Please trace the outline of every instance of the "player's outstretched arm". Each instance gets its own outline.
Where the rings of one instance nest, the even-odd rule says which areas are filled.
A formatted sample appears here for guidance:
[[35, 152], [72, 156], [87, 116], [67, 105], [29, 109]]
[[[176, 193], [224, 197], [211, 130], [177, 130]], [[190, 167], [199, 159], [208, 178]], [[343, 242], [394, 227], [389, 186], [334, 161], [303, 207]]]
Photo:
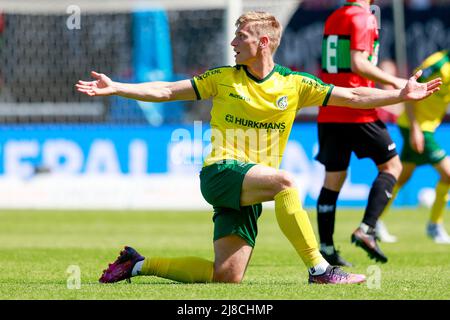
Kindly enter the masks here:
[[116, 95], [132, 99], [153, 102], [171, 101], [180, 100], [196, 100], [196, 96], [195, 91], [191, 84], [190, 80], [184, 80], [173, 82], [161, 82], [163, 81], [134, 84], [123, 83], [112, 81], [110, 78], [103, 74], [92, 71], [91, 76], [96, 80], [90, 81], [85, 81], [79, 80], [77, 84], [75, 85], [78, 91], [90, 96], [105, 96]]
[[387, 72], [376, 66], [371, 62], [369, 60], [369, 54], [367, 51], [351, 50], [351, 66], [352, 72], [356, 73], [364, 78], [380, 83], [387, 85], [391, 85], [397, 89], [402, 89], [407, 84], [407, 79], [403, 79], [390, 74]]
[[424, 99], [440, 89], [442, 82], [441, 78], [437, 78], [425, 83], [420, 83], [416, 81], [422, 75], [422, 70], [419, 70], [416, 74], [409, 79], [406, 85], [403, 89], [389, 90], [385, 90], [373, 88], [363, 87], [354, 88], [334, 87], [330, 96], [328, 103], [328, 105], [349, 107], [358, 108], [371, 108], [384, 106], [406, 101], [416, 101]]

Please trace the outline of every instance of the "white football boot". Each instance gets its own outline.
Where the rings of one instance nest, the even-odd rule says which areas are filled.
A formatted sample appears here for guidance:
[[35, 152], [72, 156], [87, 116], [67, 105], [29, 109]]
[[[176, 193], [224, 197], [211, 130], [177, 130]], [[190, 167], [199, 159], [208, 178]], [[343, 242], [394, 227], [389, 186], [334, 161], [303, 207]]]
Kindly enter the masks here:
[[442, 223], [437, 224], [429, 222], [427, 225], [427, 231], [426, 229], [427, 236], [431, 238], [435, 243], [442, 244], [450, 244], [450, 237], [447, 233]]
[[375, 231], [376, 236], [379, 241], [387, 243], [393, 243], [397, 242], [397, 237], [393, 235], [390, 234], [385, 224], [380, 220], [378, 220], [376, 224]]

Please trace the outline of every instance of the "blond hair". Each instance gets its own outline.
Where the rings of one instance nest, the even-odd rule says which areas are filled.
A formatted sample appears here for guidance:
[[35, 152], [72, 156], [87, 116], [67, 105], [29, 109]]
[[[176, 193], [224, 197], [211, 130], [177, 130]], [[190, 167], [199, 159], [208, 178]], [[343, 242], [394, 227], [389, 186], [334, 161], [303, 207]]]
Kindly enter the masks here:
[[270, 48], [273, 54], [280, 43], [282, 31], [282, 27], [278, 20], [271, 14], [267, 12], [257, 11], [253, 11], [242, 14], [238, 19], [235, 24], [237, 28], [238, 27], [246, 24], [250, 24], [249, 29], [256, 33], [258, 37], [265, 35], [269, 36], [270, 42]]

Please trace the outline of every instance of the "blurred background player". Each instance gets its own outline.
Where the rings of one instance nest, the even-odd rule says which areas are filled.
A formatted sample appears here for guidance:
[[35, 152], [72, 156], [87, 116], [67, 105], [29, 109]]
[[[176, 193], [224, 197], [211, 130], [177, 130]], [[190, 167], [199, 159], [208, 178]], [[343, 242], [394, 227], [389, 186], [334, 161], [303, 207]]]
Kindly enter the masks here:
[[[379, 173], [371, 187], [365, 212], [361, 224], [352, 234], [350, 241], [366, 251], [371, 259], [385, 263], [388, 259], [378, 246], [374, 229], [379, 216], [388, 202], [401, 171], [401, 163], [395, 146], [384, 124], [379, 118], [375, 109], [362, 109], [338, 108], [331, 105], [319, 108], [318, 121], [319, 151], [316, 159], [326, 167], [325, 180], [317, 202], [317, 214], [321, 253], [331, 265], [351, 266], [351, 264], [341, 257], [334, 244], [333, 236], [335, 223], [336, 205], [340, 191], [345, 181], [352, 152], [359, 158], [370, 158], [377, 166]], [[399, 88], [405, 85], [406, 80], [397, 77], [385, 72], [376, 66], [379, 47], [377, 19], [370, 11], [370, 5], [374, 1], [364, 0], [350, 0], [336, 10], [327, 18], [324, 29], [321, 78], [324, 82], [346, 87], [374, 87], [374, 81]]]
[[[447, 108], [450, 102], [450, 65], [449, 50], [434, 53], [425, 59], [418, 69], [423, 69], [423, 74], [417, 81], [424, 82], [437, 77], [441, 77], [443, 82], [440, 92], [422, 101], [407, 106], [397, 121], [404, 142], [401, 157], [403, 169], [393, 192], [393, 196], [389, 203], [390, 205], [394, 200], [398, 192], [410, 179], [415, 169], [419, 166], [428, 164], [433, 166], [439, 174], [440, 178], [435, 188], [436, 197], [432, 206], [429, 220], [426, 230], [427, 235], [437, 243], [450, 244], [450, 238], [443, 225], [443, 219], [448, 199], [448, 194], [450, 182], [450, 159], [434, 138], [434, 133], [441, 123], [446, 113]], [[384, 242], [396, 242], [396, 237], [392, 238], [383, 223], [380, 228], [377, 223], [377, 237]], [[388, 211], [389, 205], [384, 211]], [[383, 222], [379, 219], [378, 223]]]
[[[130, 247], [125, 247], [116, 261], [109, 265], [100, 278], [101, 283], [117, 282], [138, 275], [150, 275], [183, 282], [218, 282], [237, 283], [241, 282], [251, 257], [257, 234], [257, 221], [262, 211], [262, 202], [275, 200], [275, 214], [280, 228], [308, 268], [310, 283], [347, 284], [365, 282], [365, 275], [348, 274], [337, 267], [330, 266], [320, 253], [314, 233], [307, 214], [300, 202], [297, 188], [292, 177], [278, 168], [297, 112], [304, 106], [331, 104], [362, 108], [370, 108], [412, 99], [422, 99], [439, 89], [440, 80], [422, 84], [417, 83], [420, 72], [410, 79], [402, 90], [385, 91], [372, 88], [346, 88], [325, 84], [318, 79], [307, 74], [294, 72], [273, 62], [273, 55], [280, 42], [282, 27], [275, 17], [265, 12], [250, 12], [237, 19], [235, 37], [231, 43], [235, 53], [236, 66], [215, 68], [191, 79], [172, 82], [152, 82], [137, 84], [127, 84], [114, 82], [105, 75], [92, 72], [95, 81], [78, 81], [77, 90], [90, 96], [118, 95], [134, 99], [156, 102], [178, 100], [213, 99], [211, 127], [212, 150], [205, 160], [200, 175], [201, 190], [205, 200], [214, 207], [214, 262], [195, 257], [167, 258], [157, 257], [145, 258]], [[245, 131], [245, 139], [242, 144], [238, 135]]]
[[[378, 108], [377, 111], [379, 119], [385, 123], [389, 123], [396, 124], [398, 118], [405, 108], [404, 103], [398, 103], [398, 104], [382, 107], [384, 108]], [[375, 232], [376, 234], [376, 238], [382, 242], [393, 243], [397, 241], [397, 237], [389, 233], [387, 228], [382, 220], [380, 220], [381, 215], [376, 224]], [[379, 68], [384, 71], [392, 75], [397, 76], [398, 74], [398, 69], [394, 61], [390, 59], [385, 59], [379, 63]], [[388, 90], [396, 88], [391, 85], [378, 83], [377, 87]], [[387, 206], [389, 206], [389, 202]]]

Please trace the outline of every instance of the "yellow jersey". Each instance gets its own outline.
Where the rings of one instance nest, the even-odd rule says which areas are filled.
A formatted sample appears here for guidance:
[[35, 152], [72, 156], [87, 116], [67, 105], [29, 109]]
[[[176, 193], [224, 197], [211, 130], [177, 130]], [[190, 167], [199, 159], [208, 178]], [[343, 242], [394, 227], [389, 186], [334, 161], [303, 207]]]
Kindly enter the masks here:
[[297, 112], [304, 106], [313, 106], [326, 105], [332, 90], [333, 85], [323, 83], [320, 79], [306, 73], [295, 72], [276, 64], [274, 68], [264, 79], [257, 79], [248, 71], [246, 66], [238, 65], [211, 69], [191, 80], [198, 99], [205, 99], [212, 98], [211, 121], [211, 151], [204, 161], [203, 165], [207, 166], [222, 160], [231, 159], [249, 163], [256, 163], [278, 168]]
[[[423, 100], [414, 103], [414, 114], [422, 131], [434, 132], [441, 123], [444, 116], [445, 116], [447, 107], [450, 102], [450, 59], [448, 51], [439, 51], [426, 58], [422, 64], [415, 70], [423, 69], [423, 75], [417, 80], [420, 82], [426, 82], [437, 77], [442, 77], [442, 84], [440, 90]], [[397, 124], [401, 127], [408, 128], [410, 127], [410, 123], [405, 111], [398, 117]]]

